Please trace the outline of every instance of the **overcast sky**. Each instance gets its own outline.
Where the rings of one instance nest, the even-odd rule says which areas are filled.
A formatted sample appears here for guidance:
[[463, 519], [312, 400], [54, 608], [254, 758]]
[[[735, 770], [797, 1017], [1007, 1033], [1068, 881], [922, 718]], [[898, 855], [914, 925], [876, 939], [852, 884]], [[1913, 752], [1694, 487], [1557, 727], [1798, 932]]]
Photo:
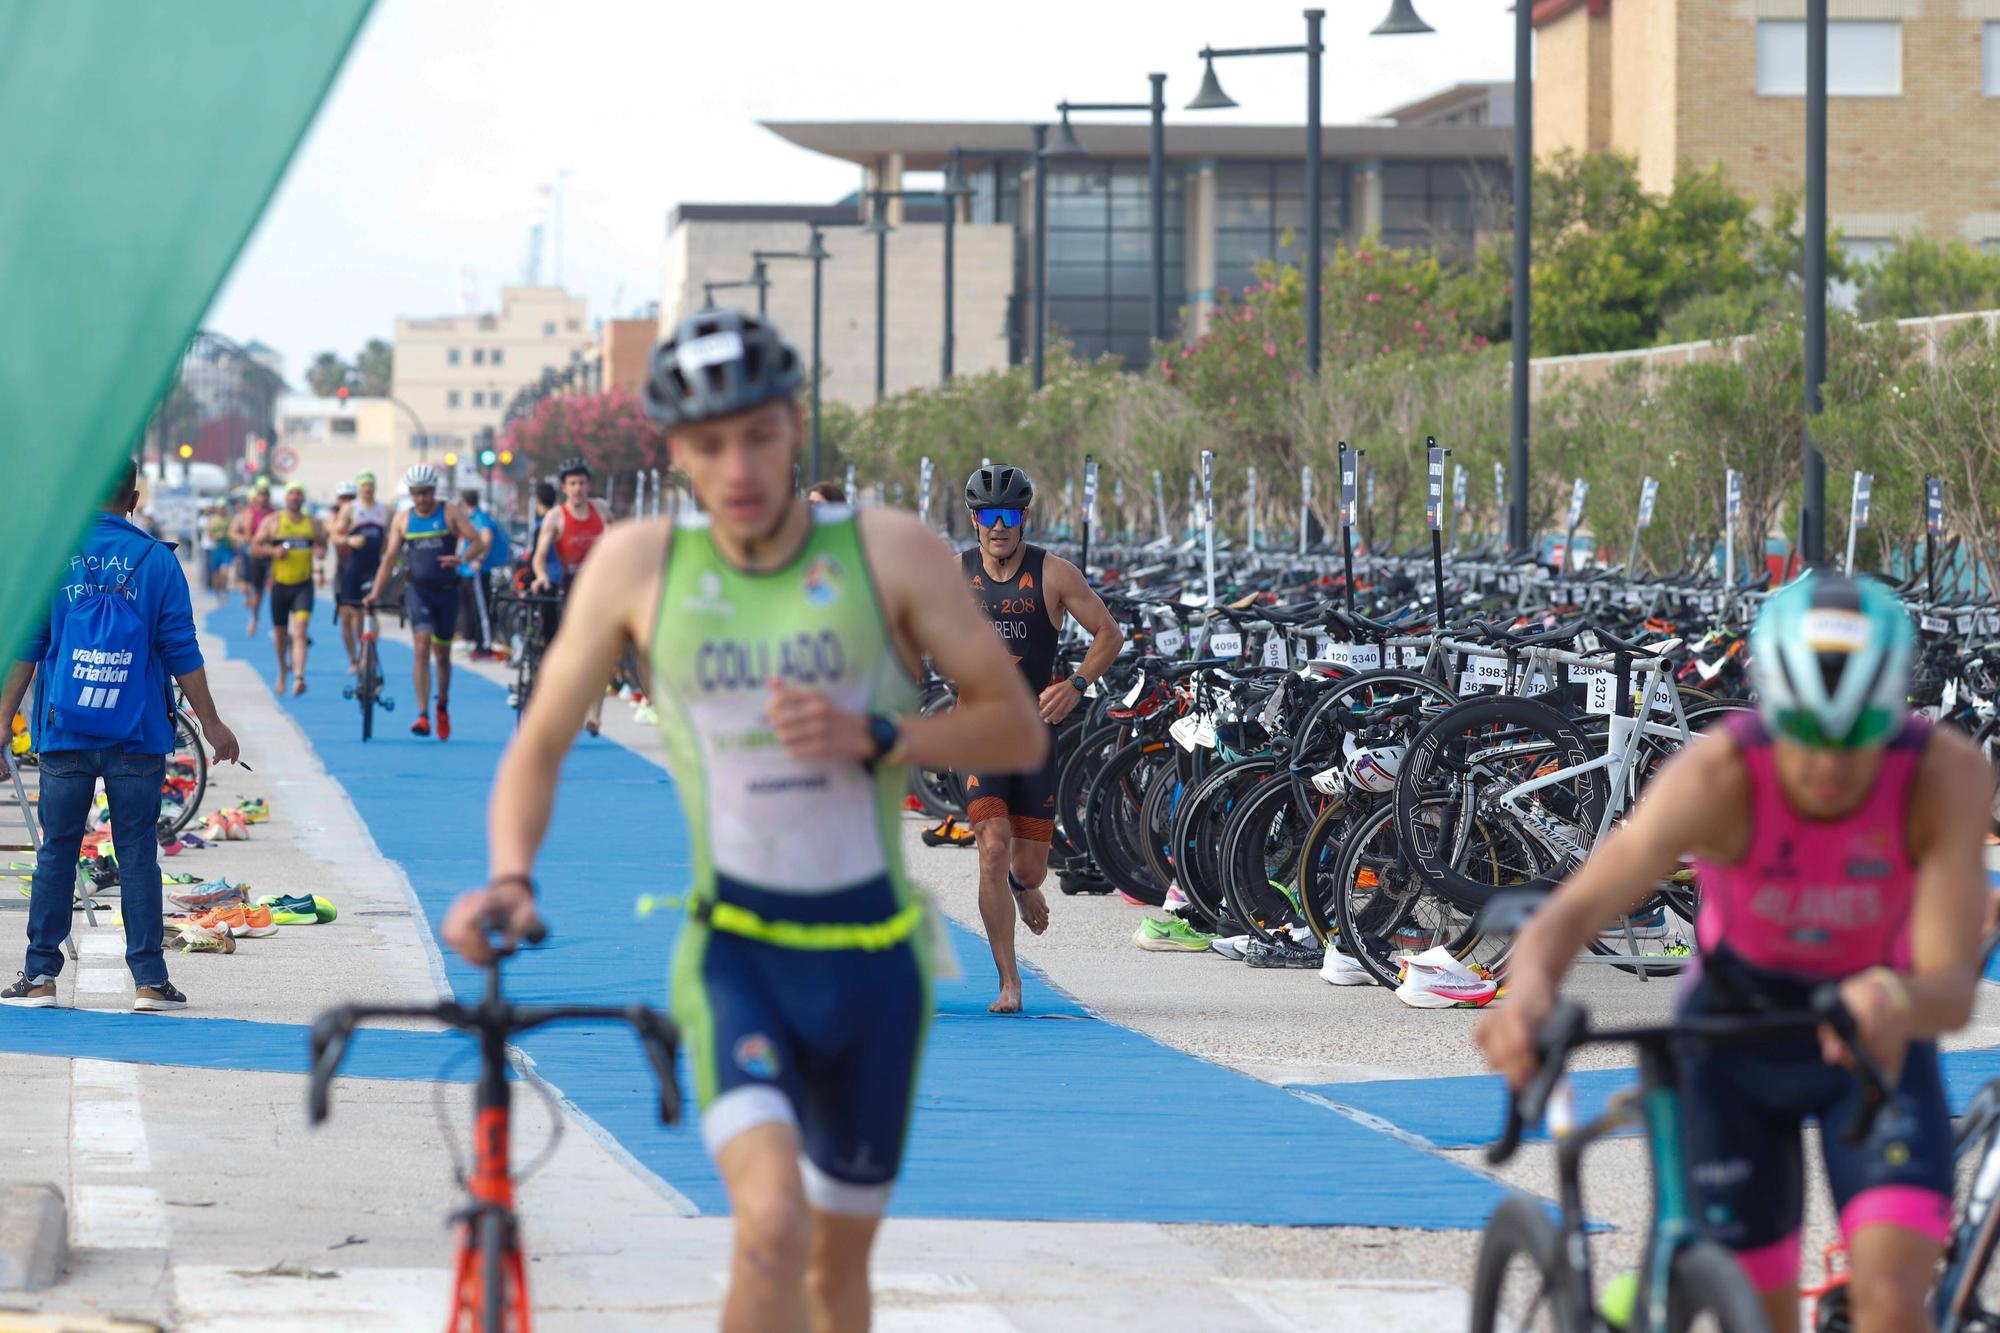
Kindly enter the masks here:
[[[492, 308], [500, 285], [521, 280], [530, 228], [545, 206], [538, 188], [565, 171], [562, 280], [588, 298], [592, 317], [631, 313], [657, 297], [666, 214], [680, 202], [826, 202], [856, 187], [859, 168], [791, 146], [758, 126], [759, 119], [1027, 120], [1049, 115], [1055, 100], [1144, 101], [1148, 71], [1166, 71], [1169, 119], [1303, 124], [1304, 62], [1300, 56], [1228, 61], [1217, 69], [1239, 110], [1179, 113], [1200, 81], [1199, 48], [1302, 42], [1301, 6], [1285, 3], [1103, 0], [767, 0], [760, 4], [696, 4], [673, 0], [381, 0], [206, 324], [241, 341], [257, 338], [281, 350], [295, 388], [315, 351], [353, 352], [369, 337], [391, 338], [394, 318]], [[1502, 0], [1415, 0], [1435, 35], [1370, 39], [1388, 0], [1329, 7], [1323, 97], [1327, 124], [1357, 121], [1458, 81], [1511, 76], [1511, 17]], [[544, 248], [543, 280], [554, 280], [554, 255]]]

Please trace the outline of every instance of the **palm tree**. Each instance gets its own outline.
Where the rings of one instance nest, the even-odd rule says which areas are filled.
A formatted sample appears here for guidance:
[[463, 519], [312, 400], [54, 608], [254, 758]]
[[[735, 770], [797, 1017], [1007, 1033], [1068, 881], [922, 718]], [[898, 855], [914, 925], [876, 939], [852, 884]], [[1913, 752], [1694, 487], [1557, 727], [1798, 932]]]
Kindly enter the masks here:
[[350, 369], [338, 356], [329, 351], [322, 351], [314, 359], [305, 372], [306, 382], [314, 393], [322, 397], [332, 396], [349, 377]]

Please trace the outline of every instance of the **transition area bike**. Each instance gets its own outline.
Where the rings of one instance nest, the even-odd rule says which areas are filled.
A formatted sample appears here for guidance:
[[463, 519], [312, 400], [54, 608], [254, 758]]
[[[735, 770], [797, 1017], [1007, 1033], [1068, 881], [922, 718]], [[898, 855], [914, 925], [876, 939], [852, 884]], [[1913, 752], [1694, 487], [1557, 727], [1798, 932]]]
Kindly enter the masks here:
[[[428, 1019], [477, 1038], [480, 1070], [475, 1093], [474, 1153], [470, 1173], [453, 1152], [455, 1177], [467, 1191], [467, 1205], [451, 1217], [460, 1229], [447, 1333], [531, 1333], [532, 1312], [514, 1197], [516, 1177], [511, 1165], [509, 1042], [515, 1035], [558, 1021], [607, 1021], [629, 1023], [639, 1038], [659, 1083], [661, 1121], [678, 1123], [682, 1106], [675, 1078], [676, 1028], [662, 1013], [643, 1005], [528, 1008], [514, 1005], [502, 995], [499, 955], [485, 967], [485, 994], [475, 1006], [448, 1000], [434, 1005], [342, 1005], [319, 1014], [310, 1036], [312, 1064], [308, 1097], [309, 1120], [316, 1126], [329, 1117], [331, 1088], [356, 1026], [365, 1020], [390, 1017]], [[550, 1156], [561, 1133], [562, 1112], [549, 1097], [554, 1129], [541, 1157], [520, 1174], [525, 1177]], [[539, 944], [546, 931], [528, 941]]]
[[363, 606], [364, 613], [359, 635], [356, 681], [343, 690], [343, 697], [355, 700], [360, 707], [361, 723], [361, 737], [364, 742], [372, 739], [373, 713], [377, 707], [393, 712], [394, 701], [384, 693], [384, 680], [380, 667], [378, 643], [379, 635], [379, 621], [373, 605], [357, 604]]

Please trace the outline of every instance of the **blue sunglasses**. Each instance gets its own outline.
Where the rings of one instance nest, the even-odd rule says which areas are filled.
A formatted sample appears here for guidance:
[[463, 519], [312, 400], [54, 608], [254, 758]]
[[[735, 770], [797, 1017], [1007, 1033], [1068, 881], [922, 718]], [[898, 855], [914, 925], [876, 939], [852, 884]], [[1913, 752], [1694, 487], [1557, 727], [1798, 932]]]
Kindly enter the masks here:
[[1026, 510], [1019, 508], [981, 508], [973, 511], [975, 520], [981, 527], [992, 527], [997, 526], [1009, 529], [1018, 527], [1023, 523]]

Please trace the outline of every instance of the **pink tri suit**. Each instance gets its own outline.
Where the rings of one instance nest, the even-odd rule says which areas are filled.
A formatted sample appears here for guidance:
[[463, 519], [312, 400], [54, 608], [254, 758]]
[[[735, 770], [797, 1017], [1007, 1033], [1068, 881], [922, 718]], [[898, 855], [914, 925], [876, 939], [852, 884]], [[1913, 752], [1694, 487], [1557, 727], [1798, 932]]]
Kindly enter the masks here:
[[[1953, 1171], [1950, 1118], [1934, 1044], [1912, 1043], [1894, 1097], [1863, 1144], [1849, 1147], [1840, 1134], [1860, 1104], [1861, 1086], [1851, 1073], [1823, 1062], [1816, 1042], [1711, 1046], [1683, 1062], [1684, 1147], [1697, 1215], [1711, 1236], [1733, 1250], [1759, 1290], [1796, 1284], [1805, 1187], [1800, 1125], [1815, 1116], [1844, 1239], [1868, 1224], [1893, 1224], [1941, 1242], [1949, 1236]], [[1803, 1008], [1816, 987], [1880, 965], [1907, 969], [1916, 874], [1907, 843], [1908, 811], [1931, 726], [1914, 716], [1888, 746], [1873, 790], [1855, 811], [1833, 820], [1814, 820], [1794, 812], [1782, 792], [1769, 735], [1758, 717], [1744, 712], [1724, 722], [1749, 770], [1753, 829], [1746, 854], [1734, 864], [1698, 866], [1702, 903], [1697, 929], [1703, 965], [1681, 998], [1682, 1013]]]

